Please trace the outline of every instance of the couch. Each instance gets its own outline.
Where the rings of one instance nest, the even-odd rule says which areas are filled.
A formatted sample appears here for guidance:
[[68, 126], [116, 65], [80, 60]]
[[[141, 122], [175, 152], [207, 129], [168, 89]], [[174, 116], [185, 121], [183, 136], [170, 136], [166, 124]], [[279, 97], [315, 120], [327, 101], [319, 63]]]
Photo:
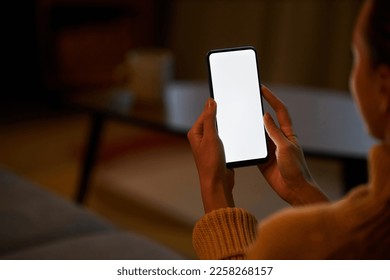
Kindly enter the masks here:
[[142, 260], [153, 259], [183, 259], [179, 254], [151, 240], [132, 232], [120, 230], [102, 218], [75, 204], [49, 192], [4, 168], [0, 167], [0, 259], [54, 259], [58, 260], [79, 259], [99, 260], [114, 259]]

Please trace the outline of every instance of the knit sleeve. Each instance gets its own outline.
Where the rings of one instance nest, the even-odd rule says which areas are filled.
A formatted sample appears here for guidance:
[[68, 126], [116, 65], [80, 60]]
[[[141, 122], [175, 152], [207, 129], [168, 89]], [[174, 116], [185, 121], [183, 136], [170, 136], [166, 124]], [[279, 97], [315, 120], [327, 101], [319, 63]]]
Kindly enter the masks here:
[[256, 218], [244, 209], [236, 208], [223, 208], [211, 212], [207, 214], [201, 219], [197, 223], [194, 228], [193, 235], [193, 245], [197, 254], [200, 259], [246, 259], [246, 249], [254, 242], [256, 235], [256, 228], [257, 222]]

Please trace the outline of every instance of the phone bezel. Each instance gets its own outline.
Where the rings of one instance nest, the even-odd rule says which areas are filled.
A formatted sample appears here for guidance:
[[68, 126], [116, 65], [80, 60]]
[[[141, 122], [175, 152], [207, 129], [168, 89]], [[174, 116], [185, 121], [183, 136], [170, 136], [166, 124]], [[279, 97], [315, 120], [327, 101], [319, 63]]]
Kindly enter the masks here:
[[[215, 53], [228, 52], [240, 51], [245, 50], [250, 50], [254, 51], [255, 55], [256, 68], [260, 86], [259, 90], [261, 102], [261, 111], [264, 116], [264, 111], [263, 102], [264, 102], [262, 93], [261, 88], [261, 84], [259, 66], [257, 53], [256, 49], [252, 46], [240, 46], [242, 47], [223, 48], [210, 50], [207, 54], [206, 58], [208, 71], [208, 76], [210, 96], [214, 99], [214, 92], [212, 78], [210, 60], [210, 56]], [[249, 166], [255, 165], [263, 163], [267, 161], [269, 157], [269, 152], [268, 148], [267, 139], [265, 139], [265, 143], [267, 152], [267, 156], [263, 158], [250, 159], [246, 160], [236, 161], [230, 162], [226, 162], [226, 166], [229, 168], [233, 168]], [[265, 137], [268, 138], [267, 133], [264, 126]], [[216, 125], [218, 130], [218, 122]]]

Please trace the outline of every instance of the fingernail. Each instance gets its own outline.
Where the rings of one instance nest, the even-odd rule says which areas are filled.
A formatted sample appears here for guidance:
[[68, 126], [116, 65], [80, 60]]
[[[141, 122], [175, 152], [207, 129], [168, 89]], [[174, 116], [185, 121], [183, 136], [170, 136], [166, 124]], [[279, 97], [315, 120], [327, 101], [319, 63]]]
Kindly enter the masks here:
[[267, 111], [264, 115], [264, 119], [269, 122], [274, 122], [274, 121], [270, 113], [268, 112]]
[[210, 98], [207, 103], [209, 109], [210, 108], [211, 108], [215, 106], [215, 101], [214, 100]]

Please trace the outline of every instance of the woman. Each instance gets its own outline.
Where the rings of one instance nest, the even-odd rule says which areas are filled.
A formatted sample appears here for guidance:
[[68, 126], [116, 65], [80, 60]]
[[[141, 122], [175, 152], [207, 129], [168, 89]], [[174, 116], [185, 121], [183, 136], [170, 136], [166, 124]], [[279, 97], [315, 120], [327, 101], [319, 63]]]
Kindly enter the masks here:
[[234, 172], [225, 167], [223, 147], [216, 130], [216, 103], [213, 99], [208, 100], [203, 112], [187, 135], [189, 139], [199, 174], [203, 204], [206, 214], [194, 227], [193, 244], [199, 257], [205, 259], [390, 259], [390, 60], [390, 13], [388, 0], [367, 0], [363, 5], [354, 30], [352, 46], [354, 57], [354, 63], [350, 81], [351, 91], [367, 127], [368, 132], [378, 140], [378, 144], [371, 148], [369, 155], [369, 180], [367, 184], [357, 187], [341, 200], [331, 204], [313, 180], [307, 167], [287, 110], [283, 103], [266, 88], [262, 87], [263, 96], [275, 111], [279, 126], [274, 121], [268, 112], [264, 115], [264, 121], [267, 132], [272, 142], [271, 159], [265, 164], [259, 165], [259, 169], [275, 192], [293, 207], [279, 212], [258, 223], [254, 217], [245, 210], [235, 207], [232, 192], [234, 181]]

